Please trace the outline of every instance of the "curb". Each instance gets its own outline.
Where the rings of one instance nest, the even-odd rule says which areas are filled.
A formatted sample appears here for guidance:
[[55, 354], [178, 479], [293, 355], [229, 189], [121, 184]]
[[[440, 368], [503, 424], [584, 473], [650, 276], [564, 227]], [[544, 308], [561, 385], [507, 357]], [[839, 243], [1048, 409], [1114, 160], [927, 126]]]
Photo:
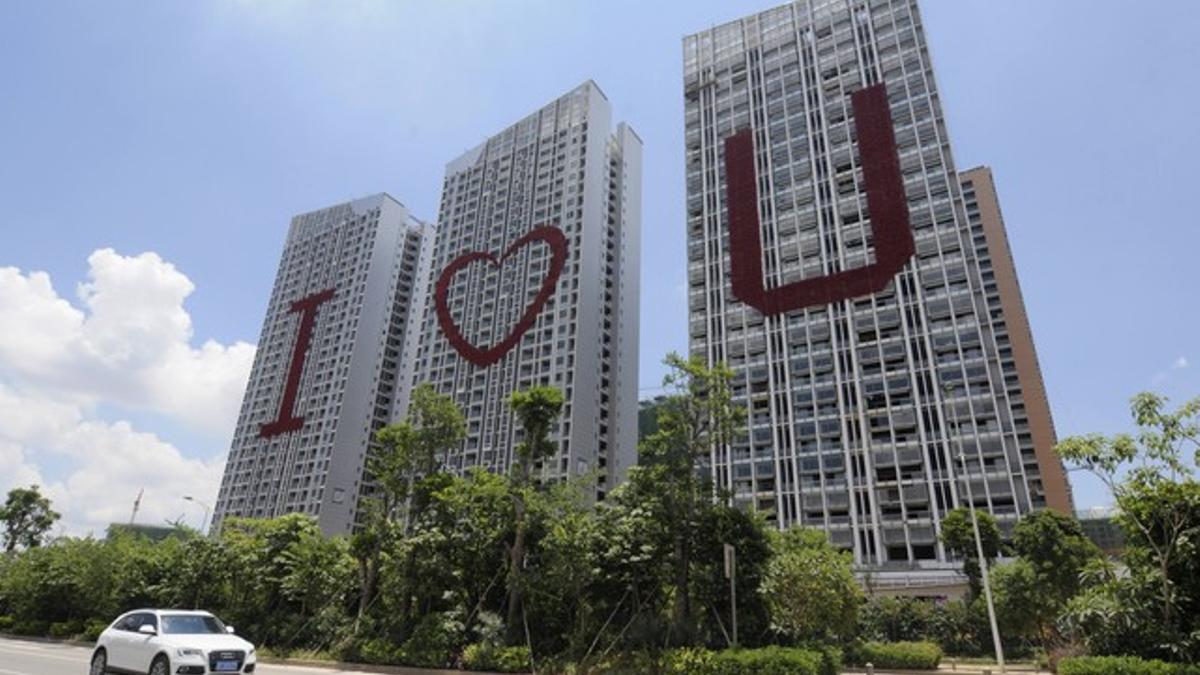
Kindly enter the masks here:
[[354, 671], [398, 675], [463, 675], [468, 673], [474, 675], [504, 675], [485, 671], [471, 671], [451, 669], [429, 669], [406, 666], [388, 665], [379, 665], [307, 659], [292, 659], [272, 657], [260, 657], [257, 662], [274, 665], [299, 666], [325, 669], [333, 671]]
[[85, 647], [90, 648], [95, 646], [95, 642], [69, 639], [21, 635], [6, 633], [0, 633], [0, 639], [41, 643], [50, 644], [62, 644], [79, 647]]

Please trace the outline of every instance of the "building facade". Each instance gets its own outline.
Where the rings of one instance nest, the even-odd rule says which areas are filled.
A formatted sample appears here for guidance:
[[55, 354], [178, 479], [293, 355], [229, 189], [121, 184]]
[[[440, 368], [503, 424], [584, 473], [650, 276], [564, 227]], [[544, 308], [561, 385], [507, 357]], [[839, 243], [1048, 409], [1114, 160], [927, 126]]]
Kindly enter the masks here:
[[778, 526], [821, 527], [862, 566], [953, 569], [938, 536], [945, 513], [966, 503], [968, 482], [975, 502], [1009, 528], [1021, 514], [1048, 506], [1070, 512], [1070, 496], [1061, 466], [1052, 453], [1053, 429], [993, 191], [980, 172], [957, 175], [916, 0], [803, 0], [706, 30], [683, 39], [690, 351], [712, 363], [724, 361], [734, 369], [733, 396], [745, 412], [745, 434], [728, 447], [714, 448], [708, 462], [717, 485], [731, 492], [736, 503], [765, 512]]
[[362, 475], [372, 433], [394, 419], [408, 392], [414, 348], [410, 323], [416, 323], [414, 307], [423, 306], [431, 229], [411, 216], [405, 206], [384, 193], [293, 217], [289, 229], [214, 512], [214, 530], [229, 516], [270, 517], [296, 512], [314, 515], [326, 534], [350, 533], [356, 520], [358, 497], [368, 488]]
[[500, 472], [509, 469], [521, 433], [506, 400], [513, 391], [536, 385], [550, 385], [564, 392], [566, 403], [553, 437], [560, 451], [535, 470], [543, 481], [583, 475], [595, 476], [596, 496], [601, 499], [636, 459], [638, 308], [640, 251], [641, 141], [627, 124], [612, 125], [611, 104], [590, 80], [447, 164], [429, 281], [433, 290], [427, 302], [413, 383], [428, 382], [455, 399], [467, 418], [467, 438], [445, 461], [447, 468], [459, 472], [477, 466]]

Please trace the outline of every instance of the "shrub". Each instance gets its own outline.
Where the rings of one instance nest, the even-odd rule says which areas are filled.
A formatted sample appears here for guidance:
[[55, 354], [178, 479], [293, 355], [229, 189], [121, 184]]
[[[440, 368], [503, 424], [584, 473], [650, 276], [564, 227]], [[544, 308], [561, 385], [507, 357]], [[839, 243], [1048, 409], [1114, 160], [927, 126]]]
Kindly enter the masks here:
[[662, 659], [662, 671], [667, 674], [676, 675], [689, 675], [693, 673], [711, 672], [714, 653], [709, 650], [701, 648], [682, 648], [667, 652]]
[[758, 649], [740, 650], [728, 650], [713, 653], [712, 675], [822, 675], [824, 658], [819, 652], [801, 649], [777, 647], [767, 647]]
[[0, 633], [10, 632], [15, 622], [14, 618], [10, 616], [0, 616]]
[[83, 630], [83, 626], [81, 622], [75, 621], [67, 621], [63, 622], [55, 622], [50, 624], [48, 632], [49, 636], [58, 639], [68, 639], [73, 637]]
[[843, 654], [841, 648], [830, 646], [821, 646], [816, 648], [821, 653], [821, 675], [840, 675], [843, 663]]
[[937, 670], [943, 651], [935, 644], [928, 642], [899, 642], [891, 643], [867, 642], [856, 645], [851, 651], [849, 660], [856, 665], [864, 665], [869, 662], [878, 668], [912, 669], [921, 670]]
[[456, 652], [463, 643], [463, 625], [448, 613], [439, 613], [435, 612], [427, 615], [421, 619], [412, 634], [403, 644], [403, 664], [413, 666], [428, 668], [443, 668], [448, 665], [452, 652]]
[[101, 633], [106, 629], [109, 624], [105, 621], [97, 619], [90, 619], [84, 625], [82, 631], [78, 634], [77, 638], [82, 641], [93, 642], [97, 641]]
[[1065, 658], [1058, 663], [1058, 675], [1200, 675], [1200, 665], [1188, 664], [1176, 664], [1155, 660], [1147, 660], [1132, 656], [1086, 656]]
[[12, 633], [24, 636], [35, 636], [39, 637], [47, 635], [49, 628], [49, 622], [38, 620], [16, 620], [12, 626]]
[[352, 645], [345, 654], [346, 659], [368, 664], [383, 665], [392, 665], [401, 662], [403, 655], [401, 650], [390, 640], [383, 638], [377, 638], [359, 642]]
[[773, 646], [764, 648], [711, 651], [700, 649], [679, 649], [666, 652], [661, 662], [661, 672], [677, 674], [700, 675], [821, 675], [836, 674], [840, 668], [840, 655], [836, 650], [821, 652], [814, 650]]
[[469, 670], [478, 670], [508, 673], [522, 673], [530, 671], [532, 667], [529, 648], [524, 646], [512, 647], [499, 646], [492, 643], [474, 643], [465, 648], [462, 658], [464, 667]]

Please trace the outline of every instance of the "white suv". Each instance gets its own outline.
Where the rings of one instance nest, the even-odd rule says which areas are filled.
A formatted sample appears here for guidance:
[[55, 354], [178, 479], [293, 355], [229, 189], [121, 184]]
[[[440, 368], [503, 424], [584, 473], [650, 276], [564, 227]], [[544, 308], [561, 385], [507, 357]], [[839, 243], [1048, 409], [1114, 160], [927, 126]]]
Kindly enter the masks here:
[[210, 613], [198, 611], [144, 609], [132, 611], [121, 616], [100, 634], [91, 660], [90, 675], [102, 675], [106, 673], [131, 673], [155, 675], [204, 675], [210, 673], [254, 673], [256, 664], [255, 648], [249, 642], [233, 635], [233, 627], [228, 627]]

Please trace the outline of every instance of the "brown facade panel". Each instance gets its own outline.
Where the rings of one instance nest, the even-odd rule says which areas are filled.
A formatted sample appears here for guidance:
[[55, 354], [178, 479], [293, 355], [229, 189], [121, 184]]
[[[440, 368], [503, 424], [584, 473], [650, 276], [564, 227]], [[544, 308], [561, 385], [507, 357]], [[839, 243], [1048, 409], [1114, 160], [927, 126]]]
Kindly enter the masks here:
[[973, 189], [994, 272], [1005, 322], [1008, 328], [1014, 361], [1028, 417], [1030, 430], [1033, 439], [1047, 506], [1066, 514], [1073, 514], [1073, 496], [1061, 461], [1054, 451], [1057, 438], [1033, 339], [990, 167], [983, 166], [964, 171], [960, 175], [963, 186]]

